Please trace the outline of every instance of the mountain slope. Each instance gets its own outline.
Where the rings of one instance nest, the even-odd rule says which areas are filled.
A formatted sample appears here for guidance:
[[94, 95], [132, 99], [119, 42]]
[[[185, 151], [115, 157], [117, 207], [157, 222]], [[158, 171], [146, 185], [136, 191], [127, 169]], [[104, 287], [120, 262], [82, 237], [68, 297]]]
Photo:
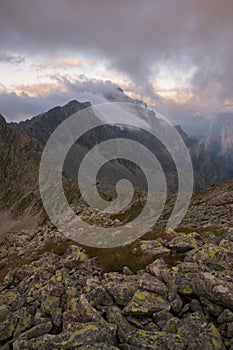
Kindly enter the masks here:
[[33, 138], [24, 130], [15, 133], [10, 126], [6, 122], [4, 118], [0, 115], [0, 207], [1, 217], [6, 220], [0, 220], [0, 234], [9, 229], [6, 227], [11, 226], [12, 228], [16, 228], [30, 222], [34, 222], [33, 217], [38, 215], [41, 209], [38, 184], [38, 170], [42, 149], [42, 144], [37, 140]]
[[[81, 103], [77, 101], [71, 101], [63, 107], [56, 107], [29, 120], [18, 123], [7, 124], [3, 117], [0, 118], [0, 187], [1, 191], [0, 204], [1, 215], [25, 216], [29, 218], [42, 211], [38, 183], [38, 172], [41, 154], [46, 141], [57, 126], [72, 114], [90, 106], [89, 102]], [[168, 189], [170, 193], [176, 192], [177, 186], [177, 177], [175, 165], [165, 148], [159, 141], [151, 138], [139, 129], [130, 129], [106, 125], [102, 127], [94, 129], [80, 139], [71, 149], [65, 163], [64, 168], [65, 173], [71, 182], [77, 180], [77, 169], [86, 152], [101, 141], [113, 138], [127, 138], [135, 140], [149, 148], [155, 154], [163, 168], [167, 179]], [[189, 138], [178, 125], [178, 131], [189, 149], [194, 166], [195, 184], [195, 190], [201, 190], [216, 182], [225, 180], [231, 177], [231, 173], [228, 168], [226, 160], [222, 157], [217, 156], [212, 149], [206, 149], [198, 140]], [[147, 186], [145, 176], [133, 163], [122, 160], [117, 160], [108, 163], [103, 171], [99, 172], [97, 181], [100, 192], [114, 191], [115, 185], [119, 179], [125, 178], [135, 185], [135, 189], [146, 190]], [[7, 225], [2, 224], [0, 232], [6, 230]], [[73, 186], [69, 183], [69, 189]], [[73, 189], [68, 192], [73, 193]], [[21, 221], [24, 221], [22, 216]]]
[[[176, 170], [172, 160], [165, 148], [160, 142], [144, 132], [140, 129], [130, 129], [106, 125], [102, 127], [94, 129], [88, 133], [77, 142], [70, 151], [66, 161], [67, 175], [76, 181], [77, 170], [86, 152], [100, 142], [108, 139], [121, 138], [127, 138], [135, 140], [149, 148], [156, 156], [160, 162], [164, 170], [168, 180], [168, 188], [169, 192], [175, 192], [177, 187], [177, 179]], [[52, 133], [61, 122], [71, 115], [91, 105], [88, 102], [82, 103], [75, 101], [71, 101], [63, 107], [56, 107], [45, 113], [39, 115], [29, 120], [18, 123], [11, 123], [10, 125], [15, 131], [24, 129], [44, 144]], [[143, 175], [134, 165], [124, 161], [119, 162], [110, 162], [105, 170], [102, 174], [99, 187], [105, 189], [110, 185], [114, 185], [118, 179], [124, 177], [133, 183], [138, 188], [146, 190], [147, 186]], [[194, 167], [195, 175], [195, 189], [198, 190], [205, 188], [214, 182], [217, 178], [207, 177], [203, 168], [197, 160]], [[195, 160], [195, 151], [198, 146], [197, 140], [191, 139], [186, 135], [180, 127], [176, 127], [178, 131], [184, 140]], [[209, 154], [205, 157], [209, 159]]]
[[73, 114], [81, 110], [90, 106], [91, 105], [88, 101], [83, 103], [73, 100], [75, 101], [71, 101], [62, 107], [58, 106], [53, 108], [48, 111], [25, 121], [22, 121], [18, 123], [13, 122], [9, 124], [14, 131], [18, 131], [23, 129], [27, 130], [30, 135], [36, 138], [45, 144], [51, 134], [56, 128], [62, 122], [67, 118]]

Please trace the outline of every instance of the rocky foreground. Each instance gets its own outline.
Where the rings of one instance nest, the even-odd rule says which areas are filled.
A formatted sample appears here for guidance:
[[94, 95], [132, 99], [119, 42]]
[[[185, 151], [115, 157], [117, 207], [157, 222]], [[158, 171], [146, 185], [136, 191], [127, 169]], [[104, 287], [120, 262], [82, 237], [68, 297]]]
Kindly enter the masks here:
[[[153, 240], [141, 240], [133, 249], [136, 256], [141, 254], [150, 255], [152, 263], [135, 273], [125, 266], [122, 272], [103, 272], [96, 258], [90, 258], [83, 249], [69, 241], [54, 229], [42, 229], [9, 234], [1, 244], [0, 277], [0, 348], [5, 350], [36, 349], [97, 349], [101, 350], [122, 349], [143, 349], [212, 350], [233, 349], [233, 228], [226, 227], [221, 235], [211, 232], [210, 226], [208, 236], [195, 232], [174, 234], [170, 237]], [[174, 256], [174, 264], [169, 263]], [[59, 249], [51, 249], [58, 245]]]

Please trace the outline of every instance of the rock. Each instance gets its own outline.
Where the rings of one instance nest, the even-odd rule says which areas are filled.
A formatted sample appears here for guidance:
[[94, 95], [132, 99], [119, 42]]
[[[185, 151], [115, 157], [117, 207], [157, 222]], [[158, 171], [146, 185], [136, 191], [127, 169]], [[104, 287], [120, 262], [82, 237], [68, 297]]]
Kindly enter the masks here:
[[177, 287], [173, 287], [173, 288], [169, 290], [168, 297], [168, 299], [170, 303], [171, 308], [174, 312], [179, 313], [180, 313], [183, 307], [183, 302], [181, 298], [177, 292]]
[[231, 322], [227, 324], [226, 337], [232, 339], [233, 337], [233, 322]]
[[100, 343], [106, 343], [113, 346], [116, 341], [115, 334], [116, 336], [116, 329], [115, 325], [111, 325], [109, 324], [103, 327], [97, 323], [76, 323], [74, 327], [72, 327], [58, 335], [47, 334], [39, 337], [28, 340], [22, 339], [18, 339], [14, 341], [13, 346], [13, 350], [23, 350], [27, 349], [34, 350], [43, 349], [41, 350], [50, 349], [75, 349], [78, 347], [91, 345], [96, 346]]
[[165, 310], [169, 311], [171, 307], [170, 306], [167, 300], [163, 298], [163, 297], [152, 292], [149, 292], [145, 290], [142, 290], [138, 289], [135, 293], [132, 298], [123, 310], [123, 314], [126, 315], [135, 315], [139, 316], [152, 315], [152, 314], [161, 310]]
[[163, 259], [160, 259], [155, 261], [147, 267], [147, 271], [148, 271], [152, 274], [166, 283], [169, 288], [176, 286], [179, 293], [185, 295], [189, 295], [193, 293], [192, 286], [192, 281], [195, 275], [202, 271], [203, 267], [198, 265], [197, 263], [182, 262], [173, 267], [169, 268], [165, 263]]
[[233, 322], [233, 312], [228, 309], [225, 309], [219, 316], [217, 320], [218, 323], [221, 324], [231, 322]]
[[138, 282], [141, 289], [145, 289], [145, 290], [154, 292], [154, 293], [162, 295], [166, 295], [168, 291], [168, 289], [164, 282], [163, 282], [157, 278], [148, 273], [145, 273], [141, 275]]
[[203, 241], [201, 237], [198, 233], [194, 232], [192, 233], [187, 234], [185, 233], [178, 233], [177, 236], [166, 244], [166, 247], [173, 251], [175, 251], [177, 253], [185, 253], [191, 250], [199, 247], [203, 245]]
[[10, 289], [10, 290], [4, 288], [4, 289], [1, 294], [0, 305], [0, 307], [6, 308], [10, 311], [9, 312], [18, 310], [19, 309], [23, 307], [25, 303], [25, 297], [22, 297], [19, 291], [15, 289], [13, 290]]
[[113, 303], [113, 299], [102, 285], [98, 283], [94, 280], [89, 279], [88, 281], [87, 279], [86, 285], [83, 289], [83, 293], [84, 293], [86, 298], [90, 303], [93, 307], [112, 305]]
[[9, 310], [6, 305], [1, 305], [0, 308], [0, 323], [2, 323], [7, 317], [8, 316], [9, 318], [9, 312], [10, 314]]
[[227, 281], [223, 274], [220, 273], [216, 275], [208, 272], [202, 272], [194, 277], [192, 284], [192, 288], [195, 294], [199, 296], [199, 297], [203, 297], [208, 299], [214, 303], [224, 306], [232, 311], [233, 309], [233, 278], [231, 281]]
[[8, 318], [3, 322], [0, 325], [0, 343], [7, 340], [13, 336], [14, 331], [17, 324], [17, 317], [13, 316], [13, 317]]
[[203, 307], [204, 313], [207, 315], [211, 315], [215, 317], [216, 318], [218, 318], [223, 311], [224, 309], [224, 307], [215, 303], [211, 302], [209, 299], [202, 297], [200, 297], [200, 300]]
[[152, 263], [150, 265], [146, 267], [146, 271], [150, 273], [159, 279], [167, 283], [171, 280], [172, 276], [172, 272], [171, 271], [165, 263], [163, 258], [159, 258], [161, 259], [157, 259]]
[[17, 325], [14, 332], [14, 337], [16, 337], [20, 334], [32, 327], [33, 323], [33, 317], [32, 315], [27, 308], [24, 307], [14, 314], [18, 319]]
[[120, 274], [116, 272], [111, 272], [113, 273], [108, 273], [104, 275], [104, 278], [102, 282], [103, 287], [107, 289], [107, 290], [114, 299], [117, 304], [123, 306], [127, 304], [132, 297], [135, 292], [138, 288], [139, 284], [138, 283], [138, 277], [134, 275], [132, 276], [131, 276]]
[[183, 263], [184, 262], [177, 264], [177, 266], [171, 268], [172, 273], [172, 277], [170, 281], [169, 280], [169, 285], [173, 287], [173, 286], [177, 287], [177, 290], [180, 294], [185, 295], [189, 295], [193, 293], [192, 284], [193, 278], [197, 275], [198, 275], [201, 270], [202, 272], [202, 266], [200, 266], [196, 263], [189, 263], [187, 262]]
[[57, 345], [55, 342], [55, 346], [60, 344], [65, 348], [70, 349], [74, 349], [79, 346], [91, 344], [95, 345], [96, 343], [105, 342], [109, 343], [110, 345], [114, 345], [116, 341], [116, 326], [113, 324], [106, 324], [103, 328], [103, 325], [96, 323], [86, 323], [82, 324], [77, 324], [72, 328], [62, 333], [60, 337], [63, 341], [60, 343], [58, 340]]
[[46, 334], [50, 332], [52, 328], [52, 324], [49, 320], [48, 322], [42, 323], [35, 326], [25, 332], [22, 333], [18, 339], [26, 339], [28, 340], [33, 338], [37, 338], [42, 335]]
[[138, 329], [130, 324], [123, 316], [119, 308], [115, 307], [111, 307], [108, 311], [107, 318], [109, 322], [113, 322], [117, 325], [118, 329], [118, 336], [121, 343], [124, 344], [124, 348], [127, 349], [127, 344], [129, 349], [155, 349], [157, 338], [157, 334], [153, 332]]
[[170, 250], [163, 246], [161, 242], [158, 240], [147, 241], [145, 240], [141, 240], [140, 243], [140, 249], [141, 253], [145, 255], [159, 257], [166, 256], [170, 255]]
[[92, 345], [87, 345], [79, 347], [79, 350], [119, 350], [119, 348], [114, 346], [110, 344], [104, 343], [98, 343], [100, 344]]
[[213, 323], [208, 323], [202, 314], [196, 312], [185, 317], [183, 324], [178, 329], [178, 333], [188, 347], [188, 348], [193, 350], [198, 349], [216, 350], [217, 349], [222, 350], [226, 349], [219, 333], [217, 329]]
[[154, 322], [158, 325], [160, 329], [163, 329], [166, 324], [167, 324], [168, 320], [172, 318], [173, 316], [169, 311], [163, 310], [153, 314], [153, 318]]
[[77, 303], [77, 307], [76, 312], [77, 312], [76, 317], [78, 321], [79, 322], [84, 323], [91, 322], [95, 322], [102, 323], [104, 327], [105, 321], [101, 315], [88, 301], [85, 296], [86, 295], [81, 294]]
[[[185, 242], [178, 242], [179, 234], [168, 242], [169, 250], [175, 253], [183, 249], [185, 261], [174, 260], [174, 266], [170, 266], [170, 259], [157, 258], [150, 265], [134, 274], [125, 267], [122, 273], [115, 272], [103, 273], [94, 258], [90, 259], [82, 248], [72, 245], [57, 255], [50, 252], [45, 253], [20, 267], [10, 268], [0, 283], [0, 348], [6, 350], [33, 349], [37, 350], [64, 349], [119, 349], [124, 350], [145, 349], [168, 350], [233, 349], [233, 280], [231, 250], [232, 232], [226, 230], [222, 237], [214, 237], [214, 233], [203, 238], [204, 244], [199, 247], [194, 247], [194, 243], [198, 245], [203, 243], [196, 234], [188, 234], [183, 237]], [[19, 235], [15, 244], [20, 244], [18, 252], [29, 252], [31, 248], [45, 241], [51, 243], [51, 238], [62, 239], [53, 229]], [[163, 247], [164, 241], [159, 239], [153, 242], [153, 248]], [[11, 250], [14, 235], [12, 234], [6, 246]], [[5, 251], [1, 248], [4, 258], [6, 259]]]
[[133, 272], [126, 266], [124, 266], [123, 269], [123, 274], [129, 275], [133, 275]]
[[192, 311], [193, 312], [199, 312], [203, 314], [203, 309], [201, 304], [198, 300], [194, 299], [192, 299], [190, 303], [190, 308]]
[[205, 244], [201, 247], [193, 250], [186, 254], [185, 261], [194, 261], [200, 264], [204, 264], [212, 269], [221, 270], [232, 270], [233, 266], [233, 252], [225, 248], [216, 246], [212, 244]]
[[75, 268], [83, 262], [88, 260], [88, 256], [84, 253], [83, 249], [77, 246], [73, 245], [68, 248], [63, 256], [62, 262], [64, 263], [64, 266], [70, 269]]

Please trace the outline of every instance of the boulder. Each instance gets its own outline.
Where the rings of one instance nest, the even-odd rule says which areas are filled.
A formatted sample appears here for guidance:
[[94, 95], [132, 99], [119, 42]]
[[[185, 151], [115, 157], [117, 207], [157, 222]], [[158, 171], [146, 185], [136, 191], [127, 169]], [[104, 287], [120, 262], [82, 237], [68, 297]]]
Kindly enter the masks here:
[[126, 315], [135, 315], [140, 316], [151, 315], [156, 312], [163, 310], [165, 310], [170, 311], [171, 307], [169, 303], [165, 298], [160, 295], [144, 290], [138, 289], [135, 293], [132, 298], [123, 310], [123, 314]]
[[219, 273], [215, 274], [208, 272], [202, 272], [195, 276], [192, 283], [192, 288], [194, 293], [200, 297], [203, 297], [208, 299], [214, 303], [216, 303], [225, 307], [232, 311], [233, 311], [233, 279], [229, 280], [226, 279], [226, 275]]
[[109, 293], [114, 299], [117, 304], [123, 306], [127, 304], [132, 297], [135, 292], [138, 288], [139, 284], [138, 280], [138, 276], [134, 275], [125, 275], [115, 272], [111, 272], [113, 273], [108, 273], [104, 274], [104, 277], [102, 283], [103, 286]]
[[177, 253], [185, 253], [191, 250], [199, 247], [203, 245], [203, 241], [201, 237], [198, 233], [194, 232], [192, 233], [187, 234], [185, 233], [178, 233], [177, 236], [166, 244], [166, 247], [173, 251], [175, 251]]
[[170, 255], [170, 250], [163, 245], [160, 240], [149, 240], [151, 241], [144, 240], [140, 240], [139, 245], [140, 250], [142, 254], [149, 256], [159, 257], [168, 256]]
[[186, 254], [185, 261], [189, 262], [193, 261], [198, 263], [199, 264], [203, 264], [214, 270], [232, 270], [233, 268], [233, 252], [230, 250], [226, 248], [214, 245], [215, 244], [205, 244], [201, 247], [193, 250]]

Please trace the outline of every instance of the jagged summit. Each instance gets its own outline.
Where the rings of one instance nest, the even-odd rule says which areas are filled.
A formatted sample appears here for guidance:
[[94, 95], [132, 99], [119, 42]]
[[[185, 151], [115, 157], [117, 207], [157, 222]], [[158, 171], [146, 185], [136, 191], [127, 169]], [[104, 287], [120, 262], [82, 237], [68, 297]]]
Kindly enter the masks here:
[[20, 123], [13, 122], [9, 124], [13, 130], [17, 131], [25, 129], [34, 137], [38, 139], [42, 142], [45, 143], [52, 132], [60, 123], [73, 114], [83, 109], [91, 106], [91, 102], [80, 102], [73, 100], [62, 106], [57, 106], [51, 109], [44, 113], [42, 113], [28, 120], [19, 122]]
[[[44, 141], [46, 140], [46, 137], [51, 130], [56, 128], [61, 122], [73, 114], [83, 109], [91, 106], [91, 102], [81, 102], [74, 100], [72, 100], [63, 106], [57, 106], [50, 109], [46, 112], [38, 114], [38, 115], [24, 121], [18, 122], [20, 123], [14, 122], [9, 123], [9, 124], [13, 130], [18, 131], [22, 129], [27, 129], [31, 135]], [[38, 132], [41, 136], [39, 138]], [[47, 128], [47, 133], [46, 131]]]

